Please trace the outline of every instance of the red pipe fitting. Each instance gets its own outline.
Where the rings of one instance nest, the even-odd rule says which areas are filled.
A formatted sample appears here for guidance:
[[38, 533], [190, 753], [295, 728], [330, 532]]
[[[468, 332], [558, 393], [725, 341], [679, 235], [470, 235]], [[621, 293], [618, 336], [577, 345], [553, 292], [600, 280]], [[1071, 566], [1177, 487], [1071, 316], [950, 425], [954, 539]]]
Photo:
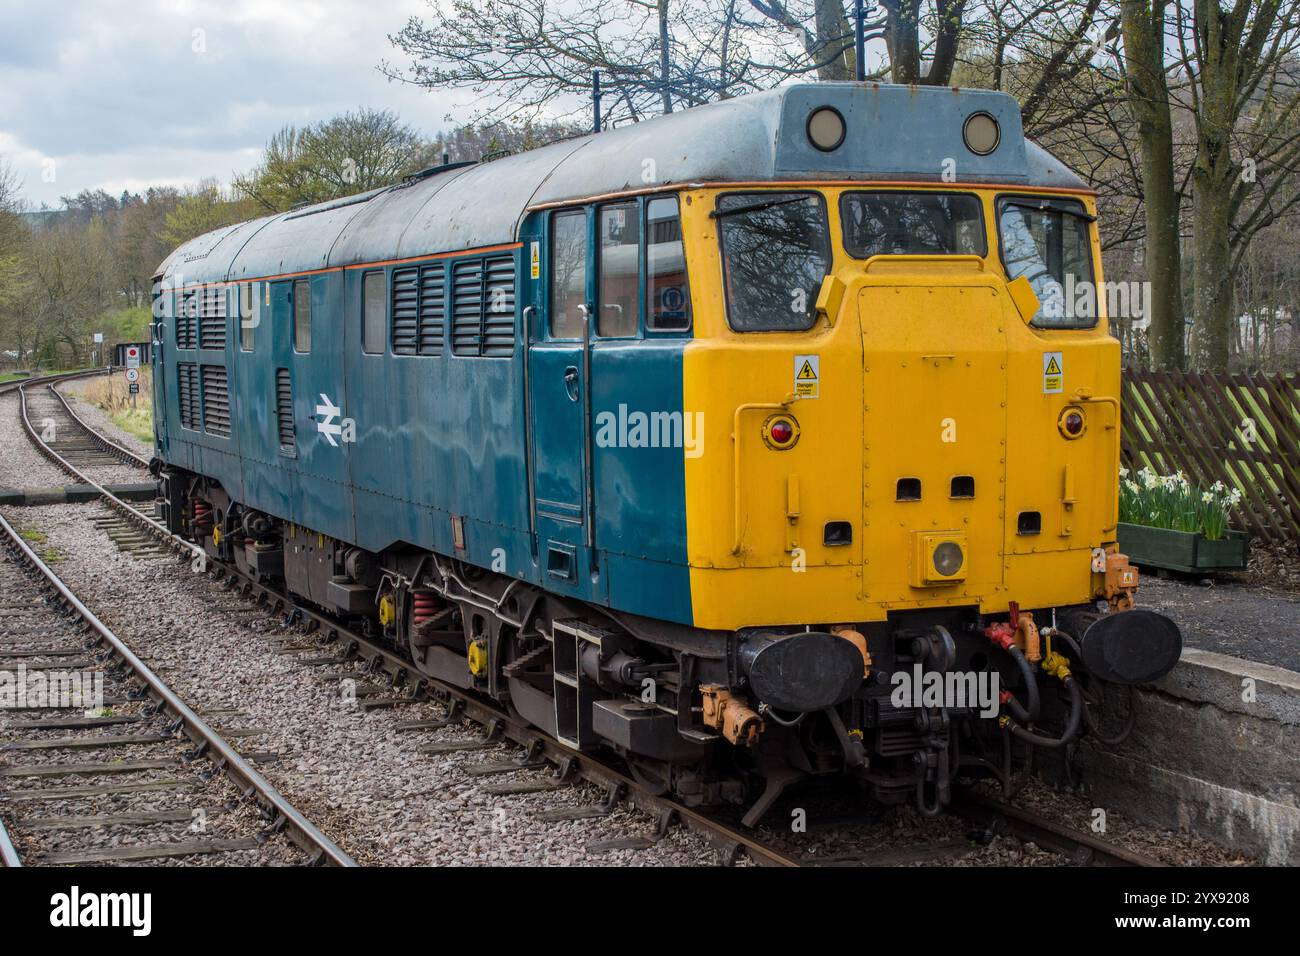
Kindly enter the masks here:
[[985, 636], [994, 644], [1008, 651], [1016, 643], [1015, 639], [1016, 631], [1011, 625], [1005, 622], [997, 622], [986, 627], [984, 631]]

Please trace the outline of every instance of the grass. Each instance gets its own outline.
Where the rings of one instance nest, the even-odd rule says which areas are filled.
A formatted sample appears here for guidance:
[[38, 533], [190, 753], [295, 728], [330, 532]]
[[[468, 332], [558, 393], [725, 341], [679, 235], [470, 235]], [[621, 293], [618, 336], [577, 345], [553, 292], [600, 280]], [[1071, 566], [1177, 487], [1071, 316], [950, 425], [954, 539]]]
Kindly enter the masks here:
[[24, 529], [19, 532], [21, 538], [29, 543], [40, 544], [46, 542], [46, 535], [38, 530], [32, 529]]
[[130, 396], [123, 372], [117, 372], [110, 376], [95, 379], [88, 383], [81, 392], [81, 397], [105, 411], [113, 423], [128, 433], [147, 443], [154, 442], [154, 431], [152, 413], [152, 369], [143, 366], [140, 370], [140, 391], [136, 396]]

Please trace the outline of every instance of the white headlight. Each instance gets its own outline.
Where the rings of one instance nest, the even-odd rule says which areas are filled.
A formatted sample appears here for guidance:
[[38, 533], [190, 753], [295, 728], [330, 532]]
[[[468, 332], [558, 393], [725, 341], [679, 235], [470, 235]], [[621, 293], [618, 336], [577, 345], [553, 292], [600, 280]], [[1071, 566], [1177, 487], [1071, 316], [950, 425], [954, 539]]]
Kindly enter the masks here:
[[986, 112], [975, 112], [966, 119], [963, 129], [963, 136], [965, 143], [970, 151], [981, 156], [990, 154], [996, 149], [1000, 141], [1000, 128], [995, 118]]
[[846, 130], [844, 119], [838, 111], [830, 107], [821, 107], [811, 112], [807, 124], [807, 135], [813, 146], [819, 150], [829, 152], [838, 148], [845, 138]]

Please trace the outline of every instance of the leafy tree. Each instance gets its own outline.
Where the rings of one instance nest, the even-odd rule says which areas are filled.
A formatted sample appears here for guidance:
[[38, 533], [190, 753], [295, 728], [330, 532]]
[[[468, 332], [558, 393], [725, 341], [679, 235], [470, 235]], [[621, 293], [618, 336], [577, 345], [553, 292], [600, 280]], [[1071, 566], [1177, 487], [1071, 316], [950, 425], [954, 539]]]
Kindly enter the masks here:
[[420, 157], [427, 151], [427, 143], [413, 128], [405, 124], [392, 111], [361, 109], [300, 129], [289, 125], [275, 134], [266, 147], [262, 163], [250, 173], [234, 177], [233, 189], [265, 211], [276, 212], [390, 185], [418, 167]]

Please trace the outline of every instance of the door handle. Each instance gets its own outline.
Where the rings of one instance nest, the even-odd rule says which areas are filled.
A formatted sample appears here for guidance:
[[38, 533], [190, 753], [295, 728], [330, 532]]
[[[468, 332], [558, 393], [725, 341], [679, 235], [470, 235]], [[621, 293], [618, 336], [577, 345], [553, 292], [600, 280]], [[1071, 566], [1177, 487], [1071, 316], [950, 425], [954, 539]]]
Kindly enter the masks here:
[[578, 387], [579, 376], [578, 369], [574, 366], [569, 366], [565, 370], [563, 375], [566, 391], [570, 400], [576, 402], [579, 396], [579, 385]]

